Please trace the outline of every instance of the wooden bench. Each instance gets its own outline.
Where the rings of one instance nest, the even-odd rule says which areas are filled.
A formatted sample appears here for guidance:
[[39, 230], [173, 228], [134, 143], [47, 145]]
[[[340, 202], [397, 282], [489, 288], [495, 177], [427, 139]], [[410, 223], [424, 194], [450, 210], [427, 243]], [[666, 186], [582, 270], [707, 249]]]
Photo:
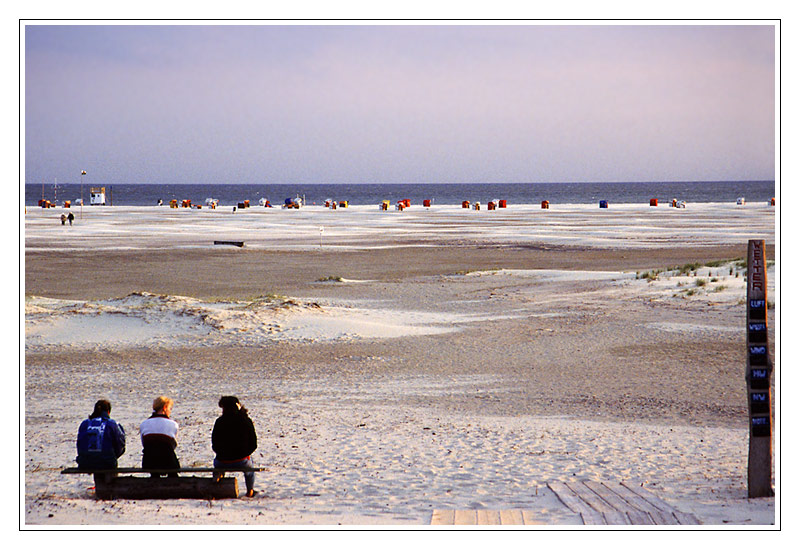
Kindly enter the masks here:
[[[212, 499], [235, 498], [239, 496], [238, 483], [236, 477], [225, 477], [225, 473], [265, 471], [262, 467], [246, 468], [212, 468], [199, 467], [195, 468], [163, 469], [124, 468], [99, 470], [95, 469], [67, 468], [61, 471], [61, 474], [90, 474], [94, 476], [96, 498], [103, 500], [124, 499], [157, 499], [190, 498]], [[180, 476], [187, 473], [212, 473], [212, 477]], [[150, 474], [148, 477], [122, 476], [118, 474]], [[151, 474], [167, 474], [166, 477], [158, 477]]]

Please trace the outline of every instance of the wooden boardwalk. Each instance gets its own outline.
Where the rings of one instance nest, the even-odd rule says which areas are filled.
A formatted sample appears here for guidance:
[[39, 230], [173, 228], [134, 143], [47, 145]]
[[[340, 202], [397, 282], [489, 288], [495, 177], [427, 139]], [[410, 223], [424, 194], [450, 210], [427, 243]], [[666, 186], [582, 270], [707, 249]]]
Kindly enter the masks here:
[[[698, 525], [699, 521], [693, 515], [681, 512], [641, 487], [632, 484], [605, 482], [581, 481], [571, 483], [551, 482], [546, 485], [569, 510], [580, 516], [584, 525]], [[434, 510], [431, 520], [431, 525], [540, 525], [544, 524], [531, 510]]]
[[479, 510], [471, 509], [473, 510], [434, 510], [431, 520], [431, 525], [542, 525], [543, 523], [537, 520], [532, 511], [515, 509], [509, 510], [487, 510], [483, 509]]

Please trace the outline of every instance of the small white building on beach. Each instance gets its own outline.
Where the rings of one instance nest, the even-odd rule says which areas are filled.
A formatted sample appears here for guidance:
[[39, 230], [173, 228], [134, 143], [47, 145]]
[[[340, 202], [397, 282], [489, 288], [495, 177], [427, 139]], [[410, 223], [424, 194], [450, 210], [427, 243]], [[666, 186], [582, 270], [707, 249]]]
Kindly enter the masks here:
[[106, 205], [105, 187], [92, 187], [90, 190], [90, 205]]

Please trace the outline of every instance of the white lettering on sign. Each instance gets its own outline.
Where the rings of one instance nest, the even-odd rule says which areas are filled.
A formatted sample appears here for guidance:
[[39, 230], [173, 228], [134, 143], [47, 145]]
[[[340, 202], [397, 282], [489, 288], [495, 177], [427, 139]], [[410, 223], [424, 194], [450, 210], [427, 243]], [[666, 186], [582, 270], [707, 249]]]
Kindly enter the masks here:
[[764, 290], [763, 253], [760, 243], [753, 243], [753, 255], [751, 259], [750, 272], [750, 286], [752, 290]]

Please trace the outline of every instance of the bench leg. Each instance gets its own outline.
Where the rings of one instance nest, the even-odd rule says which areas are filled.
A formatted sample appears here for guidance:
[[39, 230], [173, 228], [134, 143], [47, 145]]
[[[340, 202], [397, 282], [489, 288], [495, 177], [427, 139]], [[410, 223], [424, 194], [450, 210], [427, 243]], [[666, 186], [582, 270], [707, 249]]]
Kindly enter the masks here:
[[106, 499], [111, 498], [112, 492], [112, 486], [113, 480], [117, 477], [117, 473], [105, 472], [103, 473], [97, 473], [93, 474], [95, 485], [95, 494], [98, 499]]

